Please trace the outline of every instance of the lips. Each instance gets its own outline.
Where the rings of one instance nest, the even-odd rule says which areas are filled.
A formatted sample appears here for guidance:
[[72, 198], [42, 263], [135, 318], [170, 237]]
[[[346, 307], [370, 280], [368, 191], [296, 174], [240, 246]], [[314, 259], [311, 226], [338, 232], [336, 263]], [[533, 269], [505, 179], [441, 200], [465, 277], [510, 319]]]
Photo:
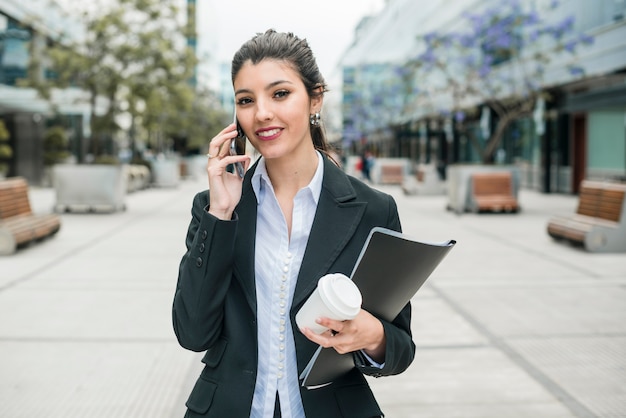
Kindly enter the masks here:
[[280, 134], [281, 133], [282, 129], [278, 128], [269, 128], [271, 129], [266, 129], [257, 131], [256, 133], [257, 137], [261, 140], [271, 140], [277, 138]]

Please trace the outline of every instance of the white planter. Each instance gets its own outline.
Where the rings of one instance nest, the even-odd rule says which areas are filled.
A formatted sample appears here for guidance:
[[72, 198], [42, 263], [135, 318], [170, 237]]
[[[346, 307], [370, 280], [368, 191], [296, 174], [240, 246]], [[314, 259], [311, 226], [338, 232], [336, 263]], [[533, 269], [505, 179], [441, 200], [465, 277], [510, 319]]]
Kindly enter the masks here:
[[396, 158], [382, 157], [380, 158], [374, 158], [373, 165], [370, 170], [370, 176], [373, 183], [378, 184], [382, 183], [383, 177], [381, 172], [383, 166], [396, 166], [401, 168], [404, 177], [409, 176], [410, 168], [410, 160], [406, 158]]
[[433, 164], [423, 164], [418, 167], [419, 173], [419, 180], [417, 174], [413, 176], [407, 176], [403, 184], [403, 190], [406, 195], [446, 195], [446, 182], [440, 179], [436, 166]]
[[130, 193], [147, 188], [150, 184], [151, 180], [151, 176], [149, 168], [147, 166], [138, 164], [130, 164], [126, 172], [127, 178], [127, 192]]
[[180, 181], [180, 169], [178, 160], [170, 159], [166, 159], [162, 160], [151, 161], [153, 185], [159, 187], [177, 187]]
[[203, 179], [207, 178], [207, 164], [208, 160], [205, 155], [196, 155], [194, 156], [186, 157], [185, 161], [187, 165], [187, 173], [189, 177], [194, 180], [199, 179]]
[[520, 180], [520, 172], [518, 168], [513, 166], [493, 165], [450, 165], [447, 169], [448, 209], [453, 211], [458, 214], [470, 210], [471, 204], [471, 191], [470, 182], [472, 173], [481, 172], [497, 172], [508, 171], [512, 173], [513, 183], [513, 195], [517, 199], [519, 190]]
[[124, 165], [100, 165], [96, 164], [90, 165], [61, 164], [53, 166], [53, 182], [56, 195], [55, 211], [59, 212], [68, 211], [104, 211], [113, 212], [126, 209], [125, 201], [127, 189], [127, 173], [128, 167]]

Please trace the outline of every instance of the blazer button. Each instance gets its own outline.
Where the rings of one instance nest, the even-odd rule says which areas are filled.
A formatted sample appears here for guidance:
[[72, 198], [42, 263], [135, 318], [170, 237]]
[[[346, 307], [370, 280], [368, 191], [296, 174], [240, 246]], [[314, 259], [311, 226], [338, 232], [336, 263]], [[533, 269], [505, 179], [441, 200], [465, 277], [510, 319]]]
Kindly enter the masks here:
[[203, 230], [202, 232], [202, 236], [201, 234], [203, 240], [207, 238], [208, 234], [206, 230]]
[[200, 257], [199, 256], [196, 260], [196, 265], [197, 267], [201, 267], [203, 262], [203, 259]]
[[199, 247], [199, 252], [202, 253], [204, 252], [205, 248], [205, 244], [203, 243], [201, 243]]

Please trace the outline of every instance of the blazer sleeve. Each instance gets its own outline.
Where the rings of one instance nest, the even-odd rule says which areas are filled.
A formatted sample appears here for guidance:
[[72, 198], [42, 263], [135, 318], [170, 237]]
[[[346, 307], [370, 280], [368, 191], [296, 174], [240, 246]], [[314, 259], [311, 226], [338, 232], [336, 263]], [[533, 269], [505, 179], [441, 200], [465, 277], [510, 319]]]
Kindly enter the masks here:
[[[416, 347], [412, 339], [411, 324], [411, 305], [409, 301], [395, 319], [391, 322], [378, 318], [382, 322], [386, 340], [386, 349], [384, 362], [384, 366], [381, 368], [374, 366], [359, 352], [354, 353], [355, 366], [364, 374], [375, 377], [379, 377], [398, 374], [406, 370], [414, 359]], [[386, 228], [401, 232], [401, 225], [397, 208], [395, 201], [391, 196], [388, 196], [388, 207]]]
[[234, 220], [228, 221], [220, 220], [207, 212], [209, 201], [208, 190], [197, 194], [194, 199], [192, 209], [192, 216], [186, 236], [186, 251], [180, 263], [178, 279], [173, 304], [173, 327], [180, 345], [187, 349], [199, 352], [210, 348], [221, 334], [223, 323], [225, 298], [232, 279], [235, 234], [237, 226], [236, 215]]

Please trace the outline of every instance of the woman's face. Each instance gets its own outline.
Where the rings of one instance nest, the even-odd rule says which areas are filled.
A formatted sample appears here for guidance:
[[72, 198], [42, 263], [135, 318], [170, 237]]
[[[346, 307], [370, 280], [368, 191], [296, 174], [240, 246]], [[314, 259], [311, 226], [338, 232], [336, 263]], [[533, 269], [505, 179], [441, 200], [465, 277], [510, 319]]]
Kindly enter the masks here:
[[243, 65], [234, 80], [235, 100], [237, 117], [241, 126], [251, 143], [266, 159], [297, 158], [314, 148], [309, 127], [309, 115], [320, 110], [322, 102], [321, 97], [311, 99], [297, 72], [287, 64], [281, 61], [267, 59], [253, 65], [249, 60]]

